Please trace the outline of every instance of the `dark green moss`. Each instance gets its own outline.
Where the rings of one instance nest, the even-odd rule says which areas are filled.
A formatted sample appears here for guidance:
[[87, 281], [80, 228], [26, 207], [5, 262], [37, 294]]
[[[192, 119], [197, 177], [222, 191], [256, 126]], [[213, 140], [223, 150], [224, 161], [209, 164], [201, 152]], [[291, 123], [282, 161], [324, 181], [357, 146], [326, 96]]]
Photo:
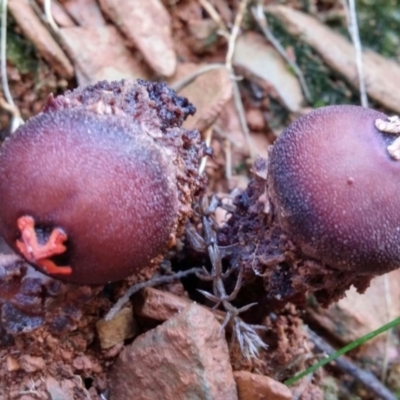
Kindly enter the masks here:
[[357, 3], [357, 12], [359, 24], [360, 35], [363, 45], [372, 49], [384, 56], [391, 57], [400, 57], [400, 0], [359, 0]]
[[329, 69], [328, 67], [314, 50], [309, 46], [286, 32], [284, 26], [275, 18], [269, 15], [268, 20], [273, 33], [284, 47], [292, 49], [295, 55], [297, 63], [303, 73], [312, 97], [312, 102], [311, 106], [318, 107], [335, 104], [357, 104], [359, 101], [359, 96], [342, 78], [339, 74]]
[[[32, 43], [22, 36], [15, 32], [16, 24], [12, 17], [8, 14], [7, 19], [7, 42], [6, 53], [7, 61], [17, 68], [20, 73], [25, 74], [37, 71], [39, 62], [35, 49]], [[1, 18], [1, 11], [0, 16]]]
[[8, 29], [7, 36], [7, 53], [6, 51], [7, 61], [8, 61], [17, 68], [20, 73], [25, 74], [36, 71], [38, 67], [39, 63], [36, 54], [35, 49], [31, 43], [24, 38]]

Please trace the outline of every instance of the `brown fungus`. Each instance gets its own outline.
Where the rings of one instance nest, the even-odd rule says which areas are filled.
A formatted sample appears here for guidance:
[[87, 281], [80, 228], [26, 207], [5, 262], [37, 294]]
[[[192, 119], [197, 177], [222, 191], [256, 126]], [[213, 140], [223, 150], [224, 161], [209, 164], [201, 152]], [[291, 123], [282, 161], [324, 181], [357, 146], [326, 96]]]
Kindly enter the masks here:
[[375, 126], [377, 120], [387, 120], [386, 115], [373, 110], [355, 106], [330, 106], [318, 109], [298, 119], [285, 130], [272, 147], [268, 161], [260, 159], [255, 163], [254, 170], [255, 176], [246, 191], [238, 196], [235, 201], [237, 209], [219, 235], [220, 244], [240, 244], [230, 261], [244, 269], [248, 282], [261, 276], [268, 299], [280, 302], [293, 301], [304, 301], [306, 293], [314, 292], [321, 303], [326, 304], [341, 297], [352, 284], [360, 291], [365, 290], [373, 276], [388, 272], [400, 266], [400, 212], [397, 204], [398, 182], [400, 175], [400, 163], [388, 153], [396, 136], [379, 131]]
[[156, 264], [183, 231], [184, 224], [191, 213], [192, 202], [205, 183], [197, 173], [203, 146], [199, 133], [181, 128], [184, 119], [196, 110], [185, 98], [178, 96], [164, 84], [139, 81], [103, 82], [89, 87], [80, 88], [55, 98], [50, 96], [42, 113], [32, 118], [3, 143], [0, 149], [0, 233], [9, 245], [35, 267], [52, 276], [66, 281], [83, 284], [99, 284], [121, 279]]

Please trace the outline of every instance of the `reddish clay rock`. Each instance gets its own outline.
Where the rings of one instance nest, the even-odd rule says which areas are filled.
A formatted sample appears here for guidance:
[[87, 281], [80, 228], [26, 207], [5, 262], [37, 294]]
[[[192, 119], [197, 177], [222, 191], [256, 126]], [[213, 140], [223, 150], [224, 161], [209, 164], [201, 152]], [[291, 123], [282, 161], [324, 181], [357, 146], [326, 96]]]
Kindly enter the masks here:
[[267, 376], [251, 373], [247, 371], [237, 371], [233, 373], [237, 385], [239, 400], [292, 400], [292, 395], [288, 387], [281, 383]]
[[220, 332], [220, 325], [211, 312], [197, 305], [192, 305], [184, 311], [153, 330], [148, 332], [137, 339], [121, 353], [110, 374], [111, 400], [137, 399], [156, 400], [160, 399], [160, 393], [164, 400], [186, 399], [191, 398], [221, 400], [234, 400], [238, 398], [229, 357], [227, 344]]
[[[86, 286], [77, 286], [64, 284], [37, 271], [18, 256], [13, 254], [0, 254], [0, 344], [7, 341], [8, 334], [12, 335], [30, 332], [46, 324], [50, 331], [55, 334], [75, 329], [81, 319], [83, 312], [100, 289]], [[97, 310], [100, 303], [93, 302], [91, 306]]]

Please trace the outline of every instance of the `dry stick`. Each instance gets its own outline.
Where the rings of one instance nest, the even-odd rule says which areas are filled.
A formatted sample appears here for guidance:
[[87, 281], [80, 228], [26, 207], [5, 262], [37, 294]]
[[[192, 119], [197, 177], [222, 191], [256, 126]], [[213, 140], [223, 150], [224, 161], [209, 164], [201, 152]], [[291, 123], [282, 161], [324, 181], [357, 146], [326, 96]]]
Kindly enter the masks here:
[[225, 64], [219, 63], [215, 63], [213, 64], [209, 64], [202, 67], [195, 71], [191, 74], [185, 77], [181, 80], [176, 82], [171, 85], [171, 88], [177, 92], [181, 91], [181, 90], [192, 82], [198, 77], [209, 72], [217, 69], [226, 68]]
[[232, 71], [232, 61], [236, 45], [236, 43], [240, 30], [241, 24], [249, 2], [249, 0], [242, 0], [239, 5], [238, 11], [235, 18], [234, 24], [229, 37], [228, 46], [228, 50], [226, 56], [226, 66], [228, 70]]
[[[349, 360], [343, 357], [338, 357], [340, 358], [335, 359], [335, 363], [340, 369], [354, 377], [358, 381], [365, 385], [369, 389], [383, 400], [397, 400], [397, 397], [372, 374], [371, 372], [363, 370], [355, 365]], [[313, 342], [317, 349], [324, 352], [329, 356], [335, 352], [335, 349], [333, 348], [314, 332], [308, 327], [307, 331], [312, 342]]]
[[359, 86], [361, 105], [368, 108], [368, 100], [366, 90], [364, 72], [362, 56], [362, 51], [357, 19], [355, 0], [342, 0], [343, 5], [346, 12], [347, 19], [348, 23], [348, 28], [355, 50], [356, 63], [359, 82]]
[[224, 139], [223, 149], [225, 153], [226, 164], [225, 167], [225, 177], [229, 182], [232, 178], [232, 148], [231, 141]]
[[285, 50], [281, 44], [271, 31], [268, 26], [266, 16], [265, 16], [263, 7], [260, 3], [256, 6], [251, 8], [251, 11], [254, 18], [265, 37], [272, 45], [284, 59], [296, 75], [302, 88], [304, 95], [309, 103], [312, 103], [312, 97], [302, 72], [298, 65], [292, 60], [290, 58]]
[[[208, 277], [212, 277], [213, 287], [213, 294], [199, 290], [205, 297], [216, 303], [217, 308], [221, 303], [227, 313], [224, 321], [221, 326], [222, 331], [231, 322], [233, 322], [232, 339], [236, 338], [243, 353], [246, 358], [256, 357], [260, 349], [266, 349], [267, 345], [263, 342], [257, 333], [255, 329], [266, 329], [266, 326], [250, 325], [241, 320], [238, 315], [257, 304], [255, 303], [249, 304], [238, 309], [231, 304], [236, 297], [241, 287], [243, 269], [240, 269], [235, 287], [232, 292], [228, 295], [226, 291], [223, 279], [224, 275], [222, 269], [222, 259], [219, 247], [216, 243], [216, 236], [207, 217], [205, 215], [203, 222], [206, 243], [208, 243], [207, 248], [211, 262], [212, 270]], [[209, 280], [207, 275], [204, 280]]]
[[7, 103], [2, 102], [2, 107], [12, 115], [11, 124], [11, 132], [14, 132], [23, 122], [20, 112], [18, 108], [15, 104], [12, 97], [9, 87], [7, 76], [6, 53], [7, 27], [7, 0], [2, 0], [1, 19], [1, 31], [0, 54], [0, 59], [1, 79], [4, 96]]
[[234, 76], [231, 78], [233, 90], [233, 95], [235, 107], [238, 115], [241, 128], [245, 138], [246, 144], [249, 150], [250, 159], [254, 160], [256, 155], [254, 150], [250, 136], [250, 132], [245, 115], [245, 111], [241, 97], [239, 86]]
[[[225, 25], [226, 24], [221, 25], [222, 19], [215, 8], [206, 0], [199, 0], [200, 4], [202, 5], [206, 12], [208, 12], [211, 17], [221, 28], [221, 34], [228, 38], [228, 49], [225, 62], [225, 68], [227, 68], [232, 83], [233, 89], [234, 102], [243, 134], [245, 138], [246, 144], [248, 147], [251, 159], [255, 157], [253, 147], [251, 143], [250, 134], [244, 112], [244, 108], [241, 99], [236, 77], [233, 70], [232, 63], [237, 38], [240, 31], [240, 26], [244, 16], [249, 0], [242, 0], [239, 7], [234, 23], [231, 34], [230, 35]], [[182, 84], [189, 84], [194, 78], [189, 80], [190, 76], [184, 80], [172, 86], [176, 90], [182, 88]], [[205, 67], [203, 71], [207, 72], [210, 70]]]
[[237, 78], [234, 73], [232, 62], [236, 46], [236, 42], [240, 31], [241, 24], [248, 6], [249, 0], [242, 0], [238, 9], [228, 42], [228, 49], [225, 63], [226, 67], [229, 72], [233, 88], [233, 95], [235, 107], [238, 115], [242, 131], [244, 135], [251, 159], [255, 159], [255, 154], [250, 136], [250, 132], [245, 115], [244, 107], [242, 102], [238, 83], [237, 82]]
[[44, 9], [48, 24], [53, 30], [55, 32], [58, 34], [59, 34], [60, 30], [53, 17], [53, 15], [51, 9], [51, 0], [44, 0]]
[[[386, 332], [384, 355], [382, 369], [380, 378], [382, 382], [385, 382], [387, 377], [388, 363], [389, 353], [389, 349], [392, 337], [392, 331], [391, 329]], [[385, 302], [386, 307], [387, 311], [387, 322], [392, 320], [391, 309], [392, 311], [392, 300], [389, 280], [388, 275], [389, 274], [385, 274], [383, 278], [384, 282]]]
[[174, 274], [170, 275], [157, 276], [150, 279], [150, 280], [138, 283], [130, 287], [126, 292], [115, 304], [108, 312], [104, 318], [107, 322], [108, 321], [114, 318], [114, 317], [129, 300], [131, 296], [146, 287], [151, 287], [163, 284], [170, 283], [174, 281], [195, 273], [201, 273], [203, 269], [199, 268], [192, 268], [185, 271], [180, 271]]
[[224, 22], [218, 12], [211, 3], [207, 0], [198, 0], [201, 5], [214, 21], [219, 27], [220, 32], [219, 33], [224, 36], [228, 37], [228, 30]]
[[[205, 144], [208, 146], [206, 147], [210, 147], [211, 142], [213, 133], [213, 129], [212, 126], [208, 128], [207, 127], [205, 134], [204, 133], [205, 139]], [[204, 171], [206, 167], [208, 159], [208, 156], [204, 156], [201, 161], [199, 168], [199, 174], [201, 175]]]
[[229, 135], [222, 131], [222, 129], [218, 126], [214, 125], [214, 130], [216, 134], [222, 138], [223, 142], [223, 148], [225, 155], [225, 177], [229, 182], [232, 178], [233, 174], [232, 173], [232, 146], [237, 147], [235, 148], [240, 148], [240, 145]]

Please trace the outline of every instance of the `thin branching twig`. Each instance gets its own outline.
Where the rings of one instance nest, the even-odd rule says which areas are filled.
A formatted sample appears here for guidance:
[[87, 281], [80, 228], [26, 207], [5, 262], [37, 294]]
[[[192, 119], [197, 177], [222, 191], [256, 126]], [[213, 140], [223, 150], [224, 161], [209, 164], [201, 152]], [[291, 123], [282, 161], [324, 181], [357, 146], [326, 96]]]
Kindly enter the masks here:
[[183, 79], [176, 82], [171, 85], [171, 88], [177, 92], [181, 91], [182, 89], [191, 83], [198, 77], [211, 71], [218, 69], [225, 68], [225, 64], [219, 63], [214, 63], [212, 64], [208, 64], [204, 66], [201, 67], [192, 73], [187, 76], [186, 75]]
[[198, 273], [202, 271], [200, 268], [194, 268], [184, 271], [180, 271], [176, 273], [169, 275], [157, 276], [147, 281], [141, 282], [134, 285], [129, 288], [126, 292], [115, 304], [108, 312], [104, 318], [107, 321], [111, 320], [121, 309], [129, 300], [132, 295], [143, 289], [147, 287], [152, 287], [172, 282], [192, 274]]
[[216, 232], [216, 224], [213, 218], [213, 214], [215, 210], [221, 203], [213, 197], [210, 205], [203, 207], [201, 211], [203, 215], [202, 222], [204, 241], [203, 245], [207, 250], [211, 263], [212, 268], [210, 272], [204, 270], [200, 273], [195, 274], [201, 279], [207, 281], [211, 281], [213, 286], [213, 292], [210, 293], [203, 290], [199, 290], [207, 299], [215, 303], [214, 309], [222, 305], [226, 312], [226, 316], [221, 326], [221, 331], [232, 324], [232, 339], [237, 341], [244, 357], [248, 358], [257, 357], [260, 349], [266, 349], [267, 345], [262, 341], [257, 332], [258, 329], [265, 330], [265, 326], [254, 325], [248, 324], [241, 319], [239, 315], [257, 304], [255, 303], [248, 304], [238, 309], [232, 305], [232, 301], [235, 300], [241, 288], [242, 283], [243, 269], [239, 269], [234, 289], [228, 294], [225, 288], [224, 280], [235, 271], [232, 266], [226, 271], [223, 271], [222, 261], [223, 257], [223, 248], [219, 247], [217, 243]]
[[[250, 0], [241, 0], [238, 9], [231, 32], [229, 32], [225, 25], [220, 25], [220, 27], [225, 29], [222, 35], [228, 39], [228, 47], [225, 59], [225, 66], [228, 71], [233, 88], [233, 96], [236, 112], [237, 112], [240, 124], [251, 159], [255, 159], [255, 154], [250, 136], [250, 131], [248, 127], [243, 105], [238, 84], [238, 79], [234, 72], [232, 64], [234, 53], [235, 52], [237, 39], [239, 35], [242, 22]], [[207, 0], [201, 0], [200, 2], [205, 10], [210, 15], [213, 20], [217, 22], [222, 20], [217, 11]]]
[[312, 97], [309, 89], [303, 74], [301, 70], [297, 64], [289, 57], [286, 51], [278, 40], [269, 29], [263, 6], [260, 4], [251, 8], [251, 11], [254, 18], [265, 37], [278, 52], [283, 58], [297, 76], [305, 97], [308, 102], [312, 104]]
[[256, 156], [250, 136], [250, 132], [245, 114], [244, 106], [242, 101], [237, 78], [233, 69], [232, 62], [236, 47], [236, 43], [239, 35], [242, 22], [250, 0], [242, 0], [240, 3], [230, 35], [229, 34], [228, 47], [225, 62], [226, 67], [230, 75], [233, 88], [233, 97], [240, 124], [248, 149], [250, 157], [253, 160]]

